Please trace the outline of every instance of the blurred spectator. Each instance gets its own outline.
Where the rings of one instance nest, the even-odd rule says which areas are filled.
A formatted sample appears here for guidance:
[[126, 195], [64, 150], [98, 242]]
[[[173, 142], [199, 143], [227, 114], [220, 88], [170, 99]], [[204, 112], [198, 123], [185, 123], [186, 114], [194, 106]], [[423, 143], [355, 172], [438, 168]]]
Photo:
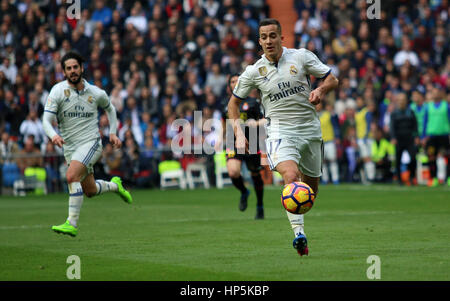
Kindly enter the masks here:
[[29, 137], [33, 137], [34, 141], [34, 144], [39, 147], [43, 143], [46, 136], [46, 135], [43, 128], [41, 120], [38, 118], [37, 113], [36, 111], [32, 109], [29, 113], [27, 117], [22, 123], [20, 127], [20, 133], [23, 137], [23, 141], [26, 141]]
[[374, 140], [372, 144], [371, 157], [375, 164], [376, 170], [376, 174], [374, 180], [376, 182], [392, 182], [392, 174], [391, 170], [394, 159], [395, 153], [395, 146], [388, 141], [385, 137], [383, 129], [380, 126], [374, 125]]
[[140, 101], [142, 105], [142, 107], [143, 113], [147, 113], [149, 114], [149, 118], [156, 117], [158, 113], [158, 103], [157, 98], [153, 97], [150, 90], [147, 86], [144, 86], [141, 90]]
[[359, 156], [362, 162], [365, 176], [367, 181], [373, 181], [375, 176], [375, 167], [372, 161], [371, 156], [371, 145], [373, 142], [373, 138], [370, 134], [370, 128], [372, 123], [374, 110], [374, 103], [372, 102], [366, 105], [364, 99], [360, 96], [358, 96], [356, 101], [357, 109], [355, 116], [356, 133]]
[[337, 29], [342, 28], [344, 27], [347, 21], [352, 19], [353, 15], [352, 9], [351, 9], [348, 4], [352, 1], [341, 0], [337, 1], [334, 1], [339, 3], [334, 8], [332, 12], [333, 12], [333, 16], [332, 16], [335, 21], [335, 26]]
[[324, 145], [324, 158], [322, 174], [322, 180], [324, 184], [328, 183], [331, 175], [331, 180], [333, 184], [339, 184], [339, 169], [337, 161], [338, 156], [337, 151], [337, 145], [340, 144], [340, 134], [339, 123], [338, 118], [334, 111], [333, 105], [329, 103], [322, 103], [316, 106], [316, 110], [318, 111], [321, 124], [322, 136], [323, 141]]
[[[433, 101], [426, 104], [422, 133], [422, 143], [426, 150], [429, 160], [429, 165], [431, 177], [430, 181], [427, 185], [431, 186], [435, 186], [439, 185], [437, 160], [440, 158], [446, 158], [448, 162], [450, 155], [449, 134], [450, 136], [450, 105], [444, 97], [444, 90], [438, 84], [432, 89], [431, 96]], [[449, 168], [449, 163], [447, 163], [447, 171], [442, 170], [441, 173], [446, 175], [447, 179], [450, 175]], [[441, 169], [445, 169], [445, 166], [441, 166]], [[446, 180], [444, 177], [442, 181]]]
[[94, 1], [95, 5], [95, 8], [93, 12], [91, 17], [92, 21], [97, 22], [101, 22], [102, 25], [106, 27], [111, 23], [112, 17], [112, 10], [108, 7], [105, 4], [105, 0], [96, 0]]
[[227, 82], [226, 76], [221, 72], [220, 65], [216, 63], [212, 65], [212, 67], [211, 72], [208, 72], [205, 85], [211, 87], [214, 94], [218, 97], [222, 95]]
[[135, 179], [139, 172], [139, 147], [137, 143], [133, 138], [133, 136], [130, 130], [125, 133], [125, 137], [123, 145], [122, 167], [125, 167], [123, 177], [126, 182], [133, 184], [135, 184]]
[[1, 196], [3, 186], [13, 186], [14, 181], [19, 178], [19, 169], [16, 163], [18, 159], [14, 157], [20, 153], [19, 145], [17, 143], [10, 139], [9, 133], [5, 131], [1, 133], [0, 142], [0, 194]]
[[131, 9], [130, 15], [129, 17], [125, 19], [125, 26], [128, 24], [132, 24], [140, 33], [144, 34], [147, 30], [147, 20], [142, 9], [142, 6], [140, 2], [135, 2], [132, 8]]
[[24, 114], [22, 109], [18, 102], [18, 98], [14, 94], [13, 90], [6, 90], [4, 96], [4, 107], [2, 110], [2, 114], [4, 119], [6, 123], [6, 129], [14, 139], [18, 138], [20, 134], [20, 126], [24, 118]]
[[124, 132], [129, 129], [132, 131], [133, 135], [139, 145], [143, 143], [143, 133], [140, 128], [141, 124], [141, 111], [138, 107], [138, 105], [135, 97], [132, 96], [127, 99], [125, 108], [123, 114], [125, 116], [124, 121], [124, 127], [119, 131], [119, 135], [123, 135]]
[[116, 176], [118, 176], [123, 177], [122, 160], [123, 153], [121, 149], [116, 149], [109, 143], [107, 143], [104, 148], [102, 156], [101, 161], [103, 164], [105, 172], [111, 177]]
[[213, 18], [216, 17], [218, 11], [220, 7], [220, 5], [218, 1], [212, 0], [207, 0], [203, 1], [203, 7], [205, 10], [208, 16]]
[[16, 80], [16, 75], [17, 77], [18, 71], [17, 66], [13, 63], [11, 63], [10, 58], [6, 57], [3, 59], [3, 63], [0, 66], [0, 71], [3, 72], [6, 78], [7, 79], [8, 79], [11, 84], [15, 84]]
[[20, 158], [17, 160], [17, 164], [22, 174], [27, 167], [43, 167], [43, 158], [41, 153], [39, 149], [35, 146], [34, 141], [34, 137], [31, 135], [24, 140], [24, 146], [23, 148], [19, 153]]
[[358, 45], [356, 39], [352, 36], [350, 34], [346, 28], [342, 27], [339, 31], [338, 35], [332, 42], [332, 47], [333, 51], [337, 56], [341, 56], [345, 54], [350, 54], [358, 49]]
[[424, 91], [420, 88], [418, 88], [412, 92], [412, 102], [410, 105], [411, 110], [414, 112], [417, 123], [417, 130], [418, 136], [419, 138], [422, 134], [424, 124], [425, 110], [425, 99], [423, 93]]
[[[28, 94], [28, 100], [26, 104], [24, 106], [24, 114], [29, 115], [31, 111], [37, 112], [36, 113], [38, 118], [42, 117], [42, 115], [44, 111], [44, 105], [40, 102], [39, 97], [39, 95], [37, 91], [30, 91]], [[42, 85], [38, 85], [41, 86], [37, 88], [42, 88]], [[43, 91], [40, 93], [44, 93]]]
[[139, 120], [137, 124], [134, 124], [130, 115], [127, 115], [125, 119], [124, 123], [122, 127], [118, 132], [118, 136], [123, 142], [126, 137], [127, 132], [130, 132], [134, 139], [143, 143], [143, 133], [141, 129], [141, 125]]
[[58, 154], [57, 150], [51, 141], [48, 141], [45, 146], [45, 149], [43, 163], [47, 174], [46, 183], [47, 188], [48, 192], [57, 192], [59, 187], [60, 180], [59, 173], [59, 167], [61, 163], [64, 159], [62, 158], [62, 154]]
[[0, 148], [0, 167], [5, 162], [10, 162], [14, 161], [12, 157], [18, 154], [20, 150], [19, 146], [16, 142], [12, 140], [8, 132], [4, 131], [1, 135]]
[[419, 63], [419, 59], [416, 53], [412, 50], [411, 43], [410, 39], [409, 39], [406, 35], [402, 37], [402, 45], [401, 50], [396, 53], [394, 57], [394, 65], [398, 68], [403, 65], [406, 63], [404, 62], [409, 62], [412, 66], [417, 67], [418, 67]]
[[136, 180], [138, 187], [157, 187], [159, 184], [159, 177], [157, 172], [158, 168], [158, 160], [159, 154], [155, 151], [155, 147], [152, 137], [146, 137], [144, 144], [140, 152], [139, 157], [139, 172]]

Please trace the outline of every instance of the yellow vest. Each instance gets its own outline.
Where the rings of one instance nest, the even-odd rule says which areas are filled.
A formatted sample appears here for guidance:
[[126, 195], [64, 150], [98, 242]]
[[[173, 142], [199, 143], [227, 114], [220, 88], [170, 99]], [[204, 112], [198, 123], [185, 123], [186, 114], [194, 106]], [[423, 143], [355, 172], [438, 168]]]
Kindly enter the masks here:
[[368, 111], [366, 107], [364, 107], [364, 108], [355, 114], [356, 130], [356, 134], [358, 139], [362, 139], [366, 137], [367, 135], [367, 128], [366, 115]]
[[320, 115], [321, 128], [322, 134], [322, 138], [324, 142], [333, 141], [335, 137], [334, 135], [334, 131], [333, 126], [331, 120], [331, 114], [327, 111], [323, 111]]

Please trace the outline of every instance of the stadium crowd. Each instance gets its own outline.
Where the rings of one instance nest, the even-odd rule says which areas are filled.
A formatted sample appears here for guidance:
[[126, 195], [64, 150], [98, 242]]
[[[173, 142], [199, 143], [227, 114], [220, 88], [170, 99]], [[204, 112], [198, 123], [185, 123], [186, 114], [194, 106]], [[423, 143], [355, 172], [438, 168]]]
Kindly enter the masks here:
[[[123, 141], [122, 149], [114, 150], [108, 143], [108, 122], [105, 114], [100, 115], [99, 124], [104, 141], [104, 154], [96, 169], [98, 178], [120, 174], [128, 183], [141, 186], [158, 186], [158, 162], [175, 157], [185, 166], [199, 157], [173, 154], [170, 150], [171, 140], [179, 133], [171, 128], [172, 121], [181, 118], [194, 123], [194, 111], [202, 111], [204, 120], [211, 118], [219, 121], [228, 100], [227, 79], [230, 74], [239, 73], [262, 55], [258, 43], [258, 21], [271, 15], [265, 0], [164, 0], [130, 1], [82, 0], [79, 19], [67, 18], [68, 4], [61, 0], [22, 1], [0, 0], [0, 164], [3, 168], [3, 179], [10, 172], [11, 164], [16, 164], [21, 174], [29, 166], [47, 168], [47, 182], [55, 188], [64, 165], [60, 149], [52, 145], [45, 136], [40, 118], [50, 89], [56, 82], [63, 80], [60, 58], [69, 50], [76, 50], [86, 59], [84, 77], [90, 82], [106, 90], [117, 111], [120, 122], [118, 134]], [[322, 123], [325, 146], [324, 182], [383, 181], [416, 184], [416, 158], [429, 167], [429, 186], [447, 183], [449, 154], [450, 114], [450, 56], [449, 52], [450, 10], [448, 0], [382, 1], [380, 19], [368, 19], [366, 0], [298, 0], [293, 2], [299, 18], [295, 25], [295, 47], [309, 49], [331, 68], [340, 81], [339, 87], [318, 109]], [[193, 125], [192, 137], [194, 144], [219, 140], [212, 132], [201, 131], [202, 125]], [[12, 161], [11, 154], [34, 155]]]

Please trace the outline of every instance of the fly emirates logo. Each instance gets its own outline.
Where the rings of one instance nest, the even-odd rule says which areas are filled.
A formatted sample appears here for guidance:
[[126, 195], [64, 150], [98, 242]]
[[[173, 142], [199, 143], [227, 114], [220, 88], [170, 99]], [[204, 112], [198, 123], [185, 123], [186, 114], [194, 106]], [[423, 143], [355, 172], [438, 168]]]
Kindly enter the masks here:
[[277, 101], [284, 98], [297, 94], [306, 90], [304, 86], [300, 85], [299, 86], [291, 87], [291, 83], [289, 82], [281, 82], [277, 85], [280, 92], [273, 94], [272, 93], [268, 95], [270, 102]]

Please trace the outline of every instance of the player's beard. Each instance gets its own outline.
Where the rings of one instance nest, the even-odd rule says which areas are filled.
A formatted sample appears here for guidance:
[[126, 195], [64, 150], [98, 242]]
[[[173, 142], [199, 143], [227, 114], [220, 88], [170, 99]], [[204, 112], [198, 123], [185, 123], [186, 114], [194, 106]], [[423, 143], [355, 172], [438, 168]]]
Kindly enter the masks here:
[[74, 77], [70, 76], [71, 77], [67, 77], [68, 80], [71, 84], [76, 85], [81, 81], [81, 74], [79, 75], [77, 75], [76, 79], [73, 80]]

